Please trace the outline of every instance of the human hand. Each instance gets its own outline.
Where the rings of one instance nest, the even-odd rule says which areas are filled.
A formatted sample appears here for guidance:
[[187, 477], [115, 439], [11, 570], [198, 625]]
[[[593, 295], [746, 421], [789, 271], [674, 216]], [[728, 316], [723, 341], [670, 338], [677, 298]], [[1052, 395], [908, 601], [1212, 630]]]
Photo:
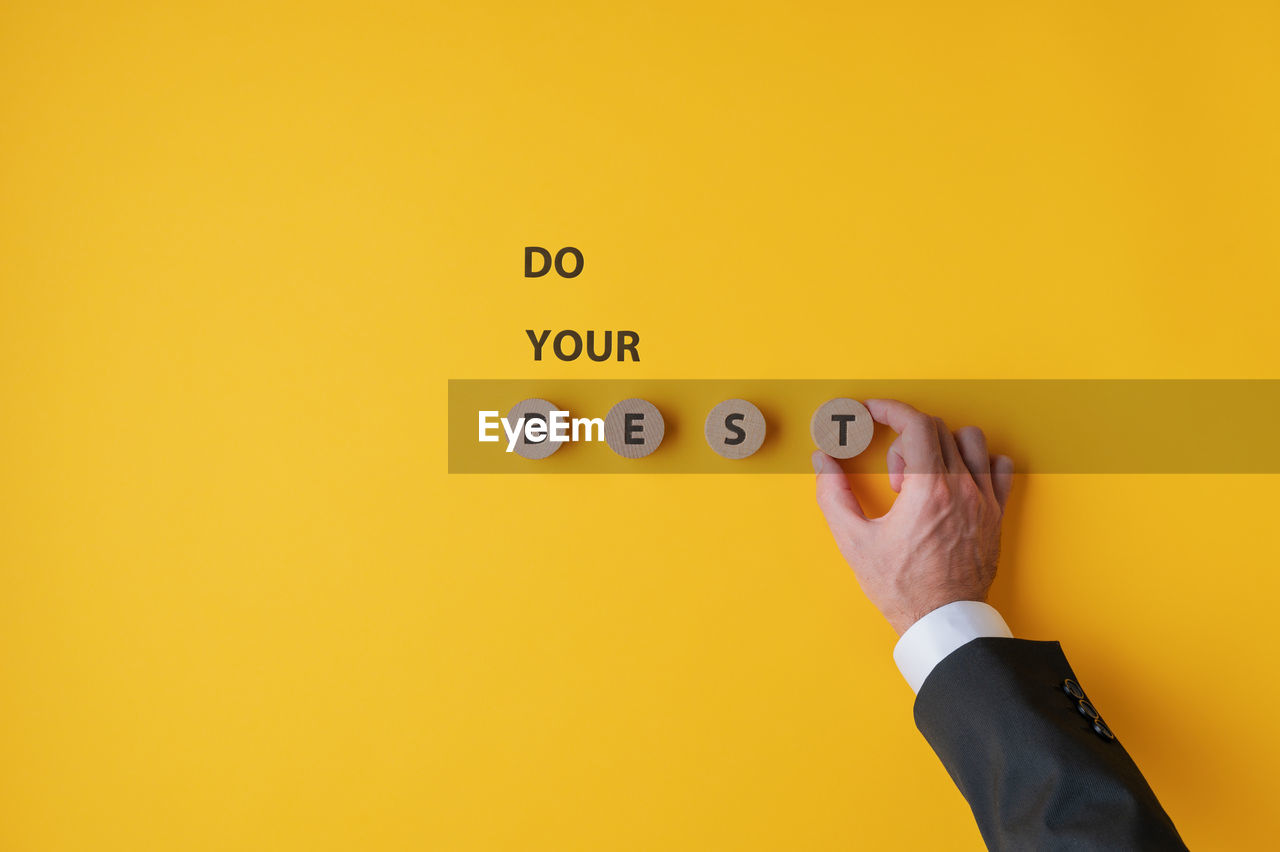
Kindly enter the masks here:
[[984, 434], [974, 426], [951, 432], [941, 419], [927, 415], [900, 401], [872, 399], [865, 404], [876, 422], [890, 426], [898, 435], [887, 453], [890, 487], [900, 494], [888, 512], [880, 518], [867, 519], [838, 463], [822, 452], [814, 452], [813, 462], [817, 476], [817, 499], [841, 553], [853, 569], [861, 588], [900, 636], [927, 612], [958, 600], [985, 601], [997, 568], [1003, 512], [1012, 483], [1014, 462], [1007, 456], [989, 457]]

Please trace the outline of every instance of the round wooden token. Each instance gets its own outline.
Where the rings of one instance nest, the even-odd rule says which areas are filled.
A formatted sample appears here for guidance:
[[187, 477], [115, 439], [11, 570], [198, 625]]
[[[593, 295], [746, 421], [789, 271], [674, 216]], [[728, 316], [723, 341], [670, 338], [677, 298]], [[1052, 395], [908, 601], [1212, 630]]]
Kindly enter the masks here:
[[709, 446], [718, 454], [729, 459], [742, 459], [750, 456], [758, 450], [765, 439], [766, 429], [765, 418], [758, 407], [745, 399], [729, 399], [718, 404], [709, 412], [704, 425], [704, 432]]
[[874, 422], [867, 408], [857, 400], [846, 398], [835, 398], [824, 403], [814, 412], [810, 426], [811, 436], [818, 448], [833, 458], [843, 459], [857, 456], [870, 444], [874, 430]]
[[665, 425], [662, 414], [654, 405], [643, 399], [631, 398], [615, 404], [606, 415], [604, 427], [605, 441], [614, 452], [621, 456], [632, 459], [644, 457], [656, 450], [663, 440]]
[[[554, 404], [544, 399], [531, 398], [520, 401], [508, 412], [505, 419], [513, 429], [522, 417], [527, 422], [531, 419], [539, 419], [547, 423], [551, 412], [557, 410]], [[513, 452], [522, 457], [536, 460], [545, 458], [556, 452], [564, 442], [552, 441], [547, 436], [537, 441], [529, 441], [525, 430], [521, 427], [521, 432], [516, 441]], [[504, 430], [502, 437], [504, 448], [508, 439]]]

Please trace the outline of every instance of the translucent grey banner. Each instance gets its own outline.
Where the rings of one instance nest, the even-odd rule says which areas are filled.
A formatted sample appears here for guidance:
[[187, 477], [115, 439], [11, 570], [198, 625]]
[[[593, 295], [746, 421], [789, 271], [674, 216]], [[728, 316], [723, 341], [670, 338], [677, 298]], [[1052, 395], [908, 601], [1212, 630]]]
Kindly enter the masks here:
[[[1280, 473], [1277, 425], [1280, 421], [1280, 380], [861, 380], [450, 380], [448, 384], [449, 473], [811, 473], [811, 418], [820, 405], [834, 398], [895, 398], [943, 418], [951, 429], [974, 424], [985, 431], [992, 452], [1010, 455], [1021, 473]], [[569, 434], [569, 418], [581, 420], [578, 441], [565, 441], [544, 458], [526, 458], [512, 451], [501, 421], [521, 400], [543, 399], [565, 413], [564, 434]], [[626, 458], [610, 447], [601, 427], [616, 403], [631, 399], [646, 399], [662, 414], [661, 443], [641, 457]], [[869, 447], [843, 464], [849, 472], [883, 472], [893, 431], [877, 423]], [[745, 458], [723, 458], [708, 442], [737, 440], [737, 429], [764, 429], [760, 448]], [[611, 421], [615, 441], [655, 440], [654, 421], [620, 414]], [[721, 422], [707, 426], [708, 415], [719, 403], [736, 399], [750, 401], [763, 417]]]

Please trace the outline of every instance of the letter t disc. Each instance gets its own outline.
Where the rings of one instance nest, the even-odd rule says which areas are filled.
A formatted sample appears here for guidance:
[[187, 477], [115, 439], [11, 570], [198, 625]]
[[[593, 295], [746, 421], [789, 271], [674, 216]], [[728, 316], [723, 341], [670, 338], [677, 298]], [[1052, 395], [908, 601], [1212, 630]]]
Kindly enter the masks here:
[[815, 411], [810, 424], [811, 437], [818, 448], [833, 458], [842, 459], [851, 458], [863, 452], [871, 442], [874, 430], [873, 418], [867, 408], [857, 400], [846, 398], [835, 398], [824, 403]]

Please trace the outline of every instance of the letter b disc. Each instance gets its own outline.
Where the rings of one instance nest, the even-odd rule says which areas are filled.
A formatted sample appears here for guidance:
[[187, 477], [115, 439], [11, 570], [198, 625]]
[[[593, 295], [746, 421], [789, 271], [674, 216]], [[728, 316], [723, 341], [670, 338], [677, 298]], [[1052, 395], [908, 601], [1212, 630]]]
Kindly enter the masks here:
[[[554, 404], [544, 399], [530, 398], [518, 402], [508, 413], [505, 419], [513, 428], [522, 417], [527, 419], [533, 417], [540, 418], [549, 425], [550, 413], [557, 409]], [[522, 457], [535, 460], [544, 459], [557, 451], [563, 443], [551, 441], [549, 437], [537, 442], [529, 442], [523, 429], [514, 446], [514, 453]], [[504, 431], [501, 440], [505, 443], [507, 439]]]

